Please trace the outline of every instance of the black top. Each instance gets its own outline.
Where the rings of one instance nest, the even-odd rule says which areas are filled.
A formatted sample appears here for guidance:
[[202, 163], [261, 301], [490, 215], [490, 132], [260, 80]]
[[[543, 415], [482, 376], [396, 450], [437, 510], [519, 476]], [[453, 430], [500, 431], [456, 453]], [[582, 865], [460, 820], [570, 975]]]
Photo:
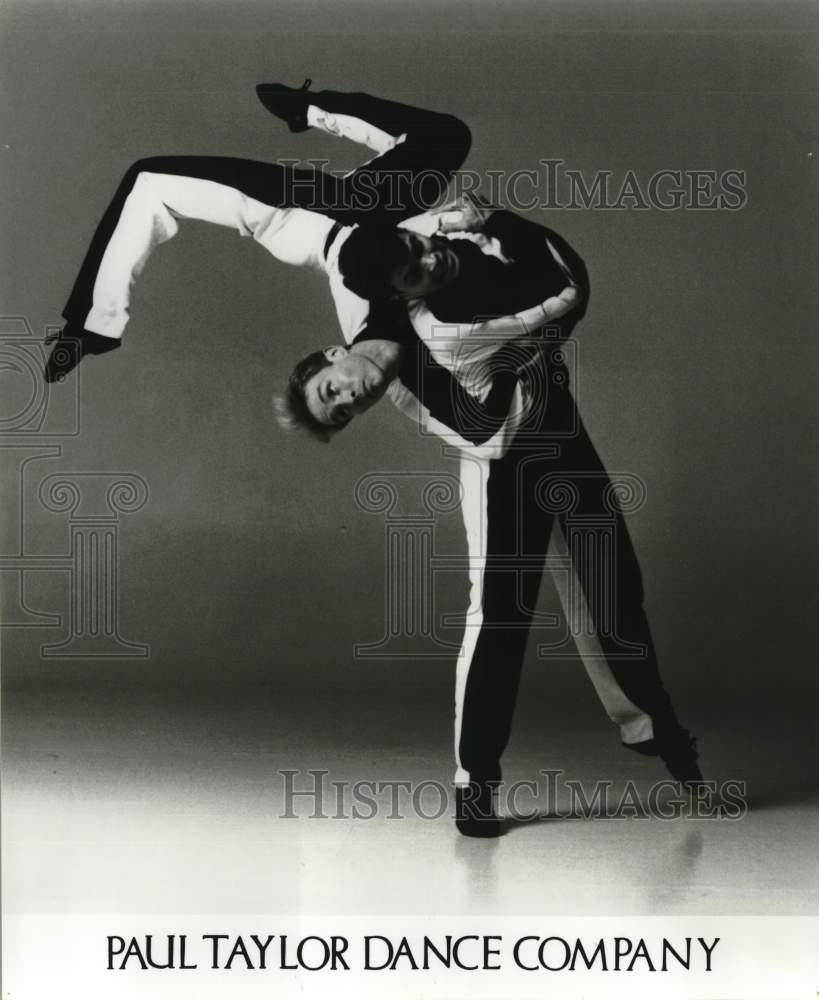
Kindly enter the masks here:
[[505, 210], [499, 210], [490, 216], [483, 231], [488, 236], [497, 238], [509, 263], [484, 253], [473, 241], [462, 239], [450, 240], [449, 247], [459, 259], [459, 276], [449, 285], [427, 297], [426, 304], [434, 315], [443, 322], [469, 322], [517, 313], [561, 292], [567, 285], [567, 275], [554, 258], [547, 244], [547, 231], [541, 226]]
[[[434, 316], [442, 322], [470, 323], [515, 314], [561, 292], [570, 280], [549, 249], [547, 238], [555, 244], [572, 272], [572, 277], [587, 292], [588, 281], [584, 262], [557, 233], [505, 210], [492, 213], [482, 232], [498, 239], [509, 264], [485, 253], [471, 240], [459, 239], [449, 241], [449, 247], [459, 256], [459, 276], [450, 284], [426, 298], [426, 304]], [[399, 342], [405, 349], [399, 379], [429, 411], [432, 416], [476, 446], [485, 443], [503, 426], [518, 377], [513, 371], [498, 371], [493, 377], [492, 388], [482, 405], [450, 372], [439, 364], [411, 325], [405, 300], [371, 300], [367, 326], [354, 340], [385, 339]], [[578, 320], [585, 310], [585, 304], [574, 312]]]

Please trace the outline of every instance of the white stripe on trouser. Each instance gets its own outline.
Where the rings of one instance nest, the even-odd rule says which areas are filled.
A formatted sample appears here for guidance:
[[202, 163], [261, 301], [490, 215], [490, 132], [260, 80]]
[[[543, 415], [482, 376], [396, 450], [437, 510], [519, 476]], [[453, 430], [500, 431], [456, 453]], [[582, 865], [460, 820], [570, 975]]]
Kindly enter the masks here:
[[570, 567], [572, 578], [570, 584], [568, 574], [553, 572], [552, 577], [578, 653], [582, 660], [586, 671], [609, 717], [620, 727], [621, 738], [624, 743], [635, 743], [653, 738], [653, 726], [651, 717], [628, 699], [614, 676], [603, 651], [596, 633], [590, 631], [587, 624], [593, 621], [574, 564], [569, 558], [567, 543], [559, 520], [555, 517], [552, 529], [549, 546], [549, 554], [559, 558]]
[[382, 155], [406, 139], [405, 134], [396, 137], [363, 120], [350, 115], [330, 113], [310, 104], [307, 111], [307, 123], [326, 133], [344, 138], [367, 147], [378, 155]]
[[195, 219], [233, 228], [242, 236], [251, 236], [280, 261], [294, 265], [311, 265], [323, 269], [321, 254], [326, 237], [333, 223], [327, 216], [297, 208], [280, 208], [262, 203], [246, 196], [236, 189], [216, 182], [183, 176], [141, 172], [124, 203], [120, 217], [102, 258], [93, 289], [92, 307], [83, 325], [86, 329], [103, 336], [120, 339], [128, 321], [131, 289], [153, 250], [178, 232], [177, 219]]
[[[597, 636], [586, 627], [592, 620], [574, 564], [569, 558], [565, 537], [559, 522], [555, 517], [549, 543], [549, 554], [570, 567], [571, 581], [567, 573], [553, 571], [555, 586], [578, 653], [598, 696], [611, 720], [619, 726], [622, 742], [629, 744], [653, 738], [653, 725], [651, 717], [628, 699], [609, 666]], [[460, 761], [460, 746], [466, 685], [483, 619], [482, 603], [487, 552], [488, 522], [487, 488], [490, 469], [490, 461], [461, 454], [460, 473], [462, 492], [462, 513], [466, 532], [469, 569], [470, 599], [466, 625], [456, 667], [454, 739], [456, 765], [455, 785], [467, 785], [471, 777]], [[493, 512], [493, 516], [510, 516], [508, 511]]]
[[470, 777], [460, 760], [460, 746], [463, 706], [467, 679], [483, 619], [483, 586], [486, 561], [488, 526], [487, 487], [490, 465], [489, 460], [462, 454], [460, 458], [460, 479], [462, 490], [461, 508], [466, 535], [469, 570], [470, 597], [464, 634], [456, 665], [454, 740], [456, 766], [455, 785], [468, 785]]

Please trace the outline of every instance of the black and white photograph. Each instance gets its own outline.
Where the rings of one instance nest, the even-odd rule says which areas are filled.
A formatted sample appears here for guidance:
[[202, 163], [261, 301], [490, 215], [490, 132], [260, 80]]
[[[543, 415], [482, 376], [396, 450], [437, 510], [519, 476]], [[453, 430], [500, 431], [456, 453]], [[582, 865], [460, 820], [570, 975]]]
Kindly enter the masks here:
[[806, 0], [7, 0], [0, 8], [2, 266], [0, 272], [2, 1000], [280, 998], [807, 1000], [819, 991], [817, 693], [817, 161], [819, 8]]

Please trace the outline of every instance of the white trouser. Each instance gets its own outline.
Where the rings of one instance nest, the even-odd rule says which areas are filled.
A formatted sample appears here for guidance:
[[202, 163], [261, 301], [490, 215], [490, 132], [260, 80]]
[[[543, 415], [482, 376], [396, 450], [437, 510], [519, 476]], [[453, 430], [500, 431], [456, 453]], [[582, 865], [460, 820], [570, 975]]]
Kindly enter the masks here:
[[280, 208], [257, 201], [226, 185], [193, 177], [141, 172], [124, 204], [119, 220], [102, 258], [93, 291], [93, 306], [84, 323], [85, 328], [102, 336], [120, 339], [128, 321], [131, 289], [154, 249], [177, 234], [179, 219], [195, 219], [229, 227], [245, 237], [250, 236], [277, 259], [288, 264], [322, 267], [322, 248], [334, 221], [326, 216], [298, 208]]

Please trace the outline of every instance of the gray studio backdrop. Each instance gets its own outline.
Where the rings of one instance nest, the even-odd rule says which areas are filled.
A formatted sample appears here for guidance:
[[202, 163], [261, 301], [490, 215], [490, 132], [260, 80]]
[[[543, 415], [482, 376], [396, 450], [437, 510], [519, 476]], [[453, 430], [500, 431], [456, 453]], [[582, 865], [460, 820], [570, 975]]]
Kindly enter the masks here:
[[[638, 475], [647, 485], [647, 502], [631, 519], [661, 664], [686, 716], [731, 705], [804, 703], [814, 689], [815, 426], [810, 416], [815, 388], [815, 72], [809, 3], [285, 3], [278, 2], [100, 3], [6, 3], [2, 16], [2, 316], [25, 318], [36, 337], [56, 322], [89, 238], [123, 171], [134, 159], [157, 154], [218, 154], [260, 159], [324, 157], [348, 169], [362, 158], [358, 149], [321, 134], [292, 135], [260, 107], [252, 89], [261, 79], [367, 91], [457, 114], [471, 125], [475, 141], [467, 166], [482, 172], [537, 168], [540, 158], [556, 158], [590, 178], [599, 170], [646, 180], [659, 169], [746, 170], [747, 203], [739, 211], [531, 211], [531, 215], [564, 233], [585, 256], [593, 280], [592, 307], [577, 332], [576, 376], [581, 414], [609, 469]], [[277, 263], [252, 241], [202, 224], [184, 224], [178, 238], [158, 251], [138, 284], [124, 349], [81, 366], [81, 428], [41, 470], [137, 473], [149, 487], [148, 503], [119, 522], [121, 636], [150, 646], [150, 658], [127, 660], [42, 659], [39, 648], [62, 633], [34, 628], [6, 632], [4, 668], [8, 692], [47, 701], [50, 691], [118, 684], [222, 698], [231, 690], [333, 690], [346, 707], [363, 693], [395, 714], [415, 700], [446, 717], [453, 661], [354, 660], [353, 643], [377, 641], [384, 630], [384, 519], [355, 503], [354, 484], [368, 472], [455, 472], [454, 463], [385, 402], [327, 448], [279, 432], [272, 419], [270, 397], [301, 352], [337, 341], [332, 304], [321, 277]], [[29, 549], [45, 554], [65, 550], [67, 525], [23, 489], [22, 514], [18, 507], [19, 455], [6, 451], [7, 549], [15, 547], [19, 516], [26, 515]], [[570, 711], [600, 712], [577, 663], [538, 664], [530, 650], [529, 689]], [[68, 601], [66, 574], [26, 574], [30, 606], [60, 612]], [[467, 600], [466, 576], [451, 573], [439, 583], [436, 610], [456, 612]], [[457, 515], [440, 516], [435, 544], [445, 554], [463, 554], [465, 543]], [[541, 604], [555, 610], [555, 594], [547, 582]]]

